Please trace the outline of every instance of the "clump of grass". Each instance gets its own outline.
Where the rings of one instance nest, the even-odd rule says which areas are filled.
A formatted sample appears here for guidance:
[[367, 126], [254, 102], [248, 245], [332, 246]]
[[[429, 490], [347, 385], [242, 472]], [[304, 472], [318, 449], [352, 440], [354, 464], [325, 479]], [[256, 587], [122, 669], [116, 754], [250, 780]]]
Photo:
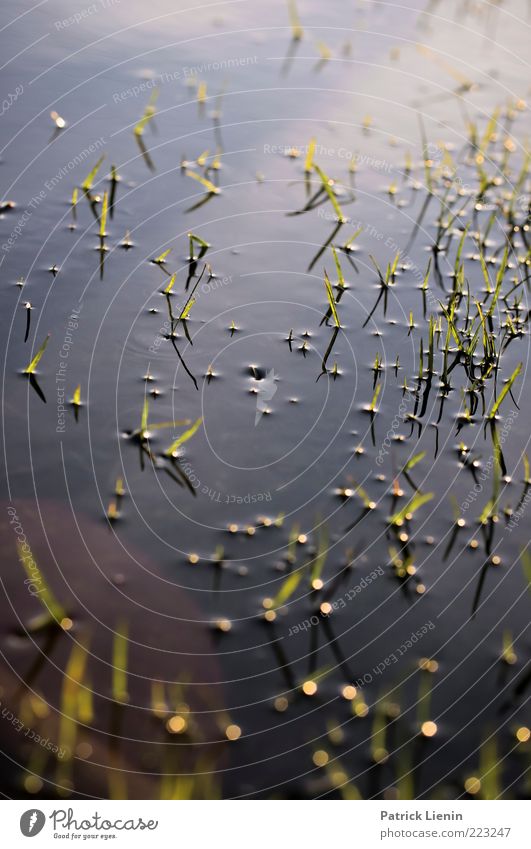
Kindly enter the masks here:
[[28, 365], [24, 370], [23, 373], [27, 375], [32, 375], [34, 374], [48, 344], [51, 334], [48, 334], [41, 345], [34, 357]]

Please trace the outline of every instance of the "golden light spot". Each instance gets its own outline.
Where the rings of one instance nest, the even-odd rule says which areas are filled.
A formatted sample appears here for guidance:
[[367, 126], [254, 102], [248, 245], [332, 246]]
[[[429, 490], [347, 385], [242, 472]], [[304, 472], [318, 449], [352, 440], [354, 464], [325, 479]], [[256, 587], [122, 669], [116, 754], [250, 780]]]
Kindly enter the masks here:
[[492, 564], [495, 566], [497, 566], [501, 564], [501, 557], [497, 555], [493, 555], [491, 559]]
[[342, 495], [347, 498], [349, 498], [353, 496], [354, 494], [354, 490], [349, 488], [345, 488], [342, 492]]
[[233, 523], [231, 524], [229, 524], [228, 529], [230, 533], [236, 533], [238, 530], [239, 529], [237, 524]]
[[377, 763], [381, 764], [385, 763], [388, 759], [389, 755], [388, 751], [385, 748], [381, 747], [376, 749], [373, 753], [373, 760]]
[[409, 536], [406, 532], [402, 532], [399, 536], [400, 541], [403, 542], [407, 542], [409, 538]]
[[86, 742], [82, 742], [77, 745], [76, 750], [76, 755], [80, 758], [84, 760], [88, 759], [92, 755], [93, 751], [92, 745]]
[[248, 526], [246, 530], [247, 534], [247, 535], [251, 536], [255, 534], [256, 529], [252, 526]]
[[469, 547], [472, 549], [477, 549], [479, 545], [479, 544], [478, 540], [474, 539], [472, 539], [469, 544]]
[[225, 633], [230, 631], [232, 627], [232, 624], [229, 619], [223, 618], [216, 621], [216, 626], [218, 630]]
[[352, 685], [347, 685], [343, 687], [341, 692], [343, 697], [347, 700], [352, 700], [356, 697], [357, 691], [356, 687]]
[[466, 523], [464, 518], [459, 518], [456, 523], [458, 527], [464, 527]]
[[406, 569], [407, 574], [411, 576], [416, 574], [416, 568], [414, 565], [410, 564]]
[[311, 585], [313, 590], [320, 590], [322, 589], [324, 585], [322, 580], [320, 579], [314, 579]]
[[278, 696], [274, 701], [274, 708], [279, 712], [283, 712], [287, 710], [289, 704], [287, 698], [282, 696]]
[[61, 620], [60, 625], [63, 630], [68, 631], [73, 627], [73, 623], [72, 619], [68, 617], [65, 617]]
[[270, 527], [272, 524], [272, 520], [268, 517], [262, 517], [260, 520], [264, 527]]
[[28, 775], [24, 780], [24, 787], [27, 792], [33, 794], [37, 793], [41, 790], [43, 786], [43, 782], [38, 776], [32, 775]]
[[481, 782], [476, 776], [471, 776], [465, 780], [464, 785], [465, 791], [471, 795], [476, 795], [480, 791], [481, 787]]
[[437, 726], [435, 722], [431, 721], [427, 721], [422, 724], [421, 729], [421, 733], [426, 737], [433, 737], [437, 732]]
[[531, 732], [529, 728], [523, 726], [518, 728], [516, 732], [516, 737], [519, 742], [523, 743], [528, 742], [531, 736]]
[[332, 606], [331, 604], [327, 602], [323, 602], [320, 606], [320, 610], [322, 614], [328, 616], [332, 611]]
[[420, 583], [421, 584], [418, 584], [416, 588], [416, 592], [419, 594], [423, 594], [425, 592], [426, 588], [424, 584]]
[[270, 622], [271, 622], [275, 621], [276, 617], [276, 612], [273, 610], [269, 610], [265, 612], [264, 617], [265, 621]]
[[166, 727], [169, 732], [173, 734], [179, 734], [184, 732], [187, 727], [187, 723], [184, 717], [176, 715], [169, 718], [166, 724]]
[[343, 729], [339, 726], [335, 726], [333, 727], [328, 727], [328, 738], [333, 745], [340, 745], [344, 740], [344, 734]]
[[330, 779], [332, 783], [336, 788], [348, 782], [348, 776], [344, 770], [340, 769], [334, 769], [330, 774]]
[[274, 600], [269, 597], [267, 597], [263, 599], [262, 604], [263, 608], [267, 610], [271, 609], [273, 606], [273, 601]]
[[369, 501], [367, 507], [368, 505], [368, 509], [372, 510], [376, 509], [376, 502], [372, 501]]
[[199, 556], [195, 553], [190, 553], [188, 559], [191, 564], [197, 564], [199, 561]]
[[329, 757], [328, 753], [324, 750], [318, 750], [314, 752], [312, 759], [314, 764], [318, 767], [322, 767], [326, 765], [329, 761]]
[[424, 657], [419, 660], [418, 665], [421, 670], [433, 673], [437, 671], [439, 667], [438, 662], [434, 660]]
[[300, 534], [297, 538], [297, 542], [302, 545], [303, 543], [304, 545], [307, 541], [307, 535], [303, 534]]
[[228, 740], [234, 741], [240, 738], [242, 733], [241, 729], [238, 725], [230, 724], [225, 730], [225, 734]]
[[361, 718], [366, 717], [369, 711], [367, 704], [363, 702], [358, 702], [354, 707], [355, 715]]
[[302, 688], [303, 693], [308, 696], [313, 696], [317, 691], [317, 685], [315, 681], [311, 680], [308, 680], [303, 683]]

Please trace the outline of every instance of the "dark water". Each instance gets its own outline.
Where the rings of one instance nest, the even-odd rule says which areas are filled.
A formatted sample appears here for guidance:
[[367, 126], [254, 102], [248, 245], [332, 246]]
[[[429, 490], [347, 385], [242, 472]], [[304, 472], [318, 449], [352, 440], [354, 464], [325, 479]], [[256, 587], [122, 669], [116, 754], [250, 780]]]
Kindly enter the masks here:
[[[526, 722], [529, 597], [520, 555], [529, 540], [524, 462], [530, 409], [527, 393], [527, 175], [520, 182], [529, 132], [526, 3], [484, 3], [299, 3], [304, 38], [292, 42], [286, 4], [241, 2], [180, 9], [169, 3], [6, 3], [1, 169], [5, 208], [1, 221], [5, 489], [2, 529], [2, 743], [7, 765], [6, 794], [303, 798], [327, 795], [459, 797], [469, 777], [483, 777], [480, 795], [526, 796], [526, 747], [514, 735]], [[493, 285], [509, 244], [502, 294], [522, 299], [510, 314], [522, 330], [503, 351], [483, 390], [464, 396], [471, 384], [461, 362], [452, 371], [450, 392], [441, 392], [442, 361], [456, 252], [467, 224], [462, 256], [473, 318], [486, 295], [477, 242], [479, 232]], [[23, 633], [43, 607], [30, 593], [16, 550], [15, 526], [21, 529], [42, 572], [73, 626]], [[500, 408], [497, 424], [504, 464], [494, 521], [478, 522], [499, 475], [485, 415], [520, 361], [523, 367]], [[124, 622], [129, 632], [128, 705], [119, 704], [112, 686], [113, 645]], [[328, 307], [322, 272], [338, 281], [331, 245], [335, 245], [347, 285], [337, 305], [341, 328], [322, 320]], [[311, 137], [316, 139], [315, 161], [335, 185], [347, 222], [341, 225], [325, 192], [315, 171], [305, 175], [304, 158]], [[297, 569], [302, 576], [273, 621], [264, 621], [264, 599], [274, 598]], [[98, 220], [112, 164], [119, 174], [101, 251]], [[388, 522], [419, 489], [434, 496], [400, 527]], [[9, 713], [68, 753], [57, 759], [9, 719]], [[89, 653], [80, 683], [68, 703], [74, 646]], [[444, 319], [436, 341], [433, 381], [427, 371], [429, 315]], [[203, 422], [172, 463], [163, 451], [199, 417]], [[74, 219], [70, 197], [104, 152], [89, 200], [80, 189]], [[492, 318], [497, 350], [502, 350], [507, 302], [500, 300]], [[132, 131], [157, 89], [156, 114], [138, 140]], [[51, 333], [34, 382], [20, 373]], [[196, 263], [189, 263], [189, 231], [210, 244]], [[395, 282], [381, 288], [373, 259], [384, 273], [400, 250]], [[478, 200], [478, 150], [492, 183]], [[310, 587], [315, 550], [321, 551], [322, 590]], [[175, 322], [193, 290], [207, 261], [187, 323]], [[164, 725], [173, 714], [186, 719], [183, 733], [169, 734]], [[213, 180], [221, 192], [211, 195], [187, 171]], [[147, 397], [149, 440], [137, 436]], [[436, 722], [436, 736], [418, 735], [425, 721]], [[189, 424], [150, 430], [149, 425], [180, 420]], [[423, 657], [437, 661], [436, 672], [421, 671]], [[317, 681], [316, 695], [301, 693], [304, 681]], [[241, 729], [240, 739], [227, 741], [228, 725]], [[429, 285], [424, 300], [420, 288], [430, 261]], [[424, 451], [407, 478], [400, 470]], [[341, 694], [360, 681], [354, 702]], [[80, 384], [82, 407], [68, 404]], [[339, 250], [358, 229], [352, 252]], [[377, 385], [376, 415], [366, 412]], [[163, 267], [150, 262], [171, 247]], [[111, 502], [119, 513], [115, 522], [105, 518]], [[176, 271], [172, 297], [161, 294]], [[418, 383], [420, 339], [425, 369]], [[477, 401], [470, 423], [461, 414]], [[152, 708], [162, 687], [165, 706]], [[51, 110], [67, 122], [56, 129]], [[113, 494], [119, 477], [126, 495]]]

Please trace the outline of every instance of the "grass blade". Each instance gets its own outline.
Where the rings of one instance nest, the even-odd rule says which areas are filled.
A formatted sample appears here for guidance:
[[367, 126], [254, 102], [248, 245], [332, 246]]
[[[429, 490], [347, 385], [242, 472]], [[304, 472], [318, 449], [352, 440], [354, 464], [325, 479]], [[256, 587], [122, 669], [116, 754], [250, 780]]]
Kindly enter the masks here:
[[34, 374], [37, 367], [43, 355], [49, 340], [51, 334], [48, 334], [34, 357], [29, 364], [24, 370], [24, 374], [28, 374], [29, 375]]
[[202, 418], [198, 418], [191, 427], [178, 437], [169, 447], [164, 453], [167, 457], [175, 456], [177, 451], [180, 446], [192, 438], [201, 425], [203, 420]]
[[328, 300], [330, 308], [334, 321], [336, 327], [340, 327], [340, 323], [339, 318], [336, 307], [336, 304], [332, 287], [326, 271], [325, 269], [324, 274], [324, 279], [326, 290]]

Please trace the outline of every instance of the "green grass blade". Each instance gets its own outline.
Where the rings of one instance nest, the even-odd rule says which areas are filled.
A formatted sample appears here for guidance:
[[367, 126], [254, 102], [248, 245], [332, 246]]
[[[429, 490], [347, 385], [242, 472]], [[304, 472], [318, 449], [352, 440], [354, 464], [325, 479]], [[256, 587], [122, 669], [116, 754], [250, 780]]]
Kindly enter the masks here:
[[191, 427], [178, 437], [169, 447], [164, 453], [167, 457], [173, 456], [181, 445], [182, 445], [194, 436], [201, 425], [203, 420], [202, 418], [198, 418]]
[[51, 334], [48, 334], [34, 357], [29, 364], [24, 370], [24, 374], [28, 374], [29, 375], [34, 374], [37, 367], [43, 355], [48, 343]]
[[323, 187], [325, 190], [340, 222], [345, 223], [346, 219], [343, 214], [341, 208], [332, 188], [333, 182], [322, 170], [318, 165], [314, 163], [314, 168], [321, 180]]
[[104, 160], [105, 156], [103, 153], [94, 167], [89, 173], [81, 185], [81, 188], [86, 192], [90, 191], [93, 185], [94, 180]]
[[336, 327], [340, 327], [339, 317], [337, 312], [335, 299], [333, 290], [329, 279], [325, 269], [324, 274], [324, 279], [326, 290], [328, 300], [330, 308]]
[[427, 493], [425, 494], [418, 494], [413, 497], [404, 508], [391, 516], [390, 521], [391, 524], [402, 524], [408, 514], [414, 514], [419, 508], [433, 499], [435, 493]]
[[523, 364], [519, 363], [507, 382], [504, 386], [496, 402], [495, 402], [488, 415], [487, 418], [490, 419], [494, 418], [502, 403], [506, 396], [509, 392], [513, 384], [520, 372], [522, 368]]

